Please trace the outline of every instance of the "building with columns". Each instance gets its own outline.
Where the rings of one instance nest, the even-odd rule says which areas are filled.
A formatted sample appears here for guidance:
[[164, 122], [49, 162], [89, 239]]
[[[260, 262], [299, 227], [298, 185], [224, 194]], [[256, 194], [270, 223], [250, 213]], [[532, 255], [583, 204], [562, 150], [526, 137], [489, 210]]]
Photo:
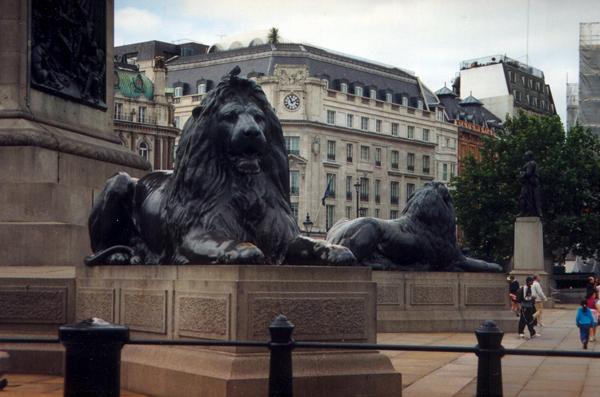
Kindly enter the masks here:
[[341, 54], [305, 44], [289, 43], [266, 44], [268, 31], [245, 36], [237, 34], [234, 45], [214, 45], [208, 53], [173, 58], [167, 62], [169, 73], [169, 88], [173, 90], [174, 124], [182, 127], [205, 95], [213, 88], [236, 66], [240, 66], [242, 76], [254, 79], [262, 87], [282, 124], [290, 162], [291, 203], [301, 229], [305, 230], [304, 222], [308, 214], [312, 223], [311, 236], [323, 236], [338, 219], [371, 216], [387, 219], [399, 217], [410, 195], [425, 183], [431, 181], [447, 181], [457, 166], [458, 134], [456, 125], [448, 122], [444, 106], [434, 93], [425, 86], [413, 72]]

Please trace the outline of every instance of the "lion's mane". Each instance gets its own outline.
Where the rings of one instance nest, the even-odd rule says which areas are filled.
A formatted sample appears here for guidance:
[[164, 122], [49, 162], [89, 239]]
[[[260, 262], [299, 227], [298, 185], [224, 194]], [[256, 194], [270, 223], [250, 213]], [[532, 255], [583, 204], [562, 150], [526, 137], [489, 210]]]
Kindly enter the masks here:
[[[255, 244], [263, 251], [268, 263], [279, 264], [283, 262], [289, 243], [300, 234], [289, 203], [289, 167], [281, 125], [261, 88], [253, 80], [230, 77], [208, 93], [200, 106], [193, 110], [193, 116], [186, 122], [177, 150], [173, 174], [167, 188], [167, 225], [173, 229], [166, 234], [172, 238], [172, 247], [180, 246], [182, 238], [193, 228], [217, 233]], [[229, 137], [223, 135], [216, 129], [218, 108], [231, 101], [256, 104], [266, 116], [265, 129], [266, 149], [260, 160], [260, 172], [253, 174], [242, 174], [232, 167], [226, 156], [226, 141]]]

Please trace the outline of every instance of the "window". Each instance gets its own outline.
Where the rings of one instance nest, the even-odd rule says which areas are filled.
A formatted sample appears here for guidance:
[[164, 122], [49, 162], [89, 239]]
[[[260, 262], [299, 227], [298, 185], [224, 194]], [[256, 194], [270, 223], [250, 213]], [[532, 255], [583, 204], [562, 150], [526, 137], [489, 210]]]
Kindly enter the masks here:
[[414, 138], [414, 126], [408, 126], [407, 129], [407, 137], [411, 139]]
[[127, 60], [127, 64], [132, 65], [136, 65], [137, 60], [137, 56], [133, 56], [135, 57], [128, 57]]
[[411, 183], [407, 183], [406, 188], [407, 186], [407, 197], [406, 195], [407, 202], [413, 194], [415, 190], [415, 184]]
[[379, 209], [375, 209], [375, 212], [374, 217], [376, 218], [380, 218], [380, 211]]
[[149, 148], [147, 143], [142, 141], [142, 143], [141, 141], [138, 148], [139, 155], [143, 157], [146, 160], [148, 160], [148, 154]]
[[444, 163], [442, 166], [442, 179], [443, 181], [447, 181], [448, 179], [448, 164]]
[[417, 108], [421, 110], [423, 109], [423, 103], [420, 99], [417, 103]]
[[361, 183], [360, 190], [360, 201], [367, 202], [369, 201], [369, 179], [367, 178], [360, 178], [360, 185]]
[[181, 123], [180, 122], [180, 116], [175, 116], [174, 119], [174, 127], [176, 128], [180, 128]]
[[121, 103], [115, 102], [114, 107], [114, 118], [118, 120], [121, 120], [123, 116], [123, 104]]
[[199, 96], [201, 94], [205, 94], [206, 92], [206, 84], [202, 84], [198, 85], [198, 92]]
[[519, 102], [521, 101], [521, 95], [520, 91], [514, 90], [513, 91], [514, 100], [516, 101]]
[[352, 143], [348, 143], [347, 146], [347, 162], [352, 163], [353, 161], [353, 145]]
[[363, 88], [358, 86], [356, 88], [355, 86], [354, 92], [356, 96], [362, 96], [363, 94]]
[[140, 123], [145, 123], [147, 120], [147, 108], [144, 106], [140, 106], [139, 109], [139, 113], [138, 118]]
[[530, 78], [529, 81], [529, 88], [533, 88], [533, 79]]
[[327, 159], [330, 160], [335, 160], [336, 156], [335, 149], [335, 141], [327, 141]]
[[290, 195], [293, 196], [298, 196], [299, 194], [299, 171], [290, 171]]
[[298, 203], [291, 203], [291, 206], [294, 217], [297, 223], [298, 221]]
[[376, 148], [375, 151], [375, 165], [377, 166], [381, 166], [381, 148]]
[[392, 103], [392, 95], [391, 93], [387, 93], [386, 96], [386, 102], [391, 103]]
[[394, 169], [398, 169], [399, 161], [399, 152], [395, 150], [392, 150], [391, 153], [391, 168]]
[[397, 123], [392, 123], [391, 130], [391, 135], [394, 136], [398, 136], [399, 124]]
[[437, 121], [444, 121], [444, 113], [443, 109], [437, 109], [436, 117]]
[[[336, 181], [336, 175], [331, 173], [327, 173], [326, 176], [325, 187], [326, 189], [328, 185], [329, 187], [329, 192], [328, 197], [333, 199], [334, 197], [335, 199]], [[331, 184], [329, 184], [330, 182], [331, 180]]]
[[541, 83], [538, 81], [535, 82], [535, 87], [536, 91], [542, 92], [541, 87]]
[[397, 219], [398, 217], [398, 211], [396, 210], [391, 210], [390, 213], [390, 219]]
[[345, 217], [349, 219], [350, 219], [352, 214], [352, 207], [348, 206], [346, 206], [345, 211]]
[[450, 167], [450, 172], [451, 176], [455, 174], [455, 169], [456, 165], [455, 164], [451, 164]]
[[382, 125], [382, 120], [376, 120], [376, 131], [377, 133], [381, 133]]
[[346, 200], [352, 200], [352, 194], [353, 180], [352, 176], [346, 176]]
[[378, 204], [380, 203], [380, 190], [381, 180], [377, 179], [376, 178], [374, 187], [375, 193], [375, 203]]
[[361, 160], [368, 161], [369, 161], [369, 147], [367, 146], [361, 146]]
[[399, 203], [399, 182], [395, 181], [391, 181], [393, 182], [390, 182], [390, 203], [394, 205], [398, 205]]
[[335, 111], [329, 110], [327, 110], [327, 123], [330, 124], [335, 124]]
[[299, 155], [299, 137], [284, 137], [286, 148], [287, 155], [288, 154], [292, 154]]
[[508, 71], [509, 80], [513, 83], [516, 83], [516, 73], [513, 71]]
[[359, 216], [362, 217], [368, 217], [368, 208], [360, 208], [359, 211]]
[[368, 130], [369, 118], [365, 117], [361, 117], [361, 129], [364, 130]]
[[424, 155], [423, 158], [423, 173], [424, 173], [428, 174], [430, 171], [430, 156], [426, 155]]
[[528, 85], [527, 84], [527, 79], [526, 77], [522, 75], [521, 78], [523, 87], [524, 86]]
[[333, 225], [334, 223], [334, 216], [335, 206], [333, 205], [326, 205], [326, 229], [328, 232]]
[[343, 83], [341, 85], [341, 91], [342, 93], [346, 93], [348, 92], [348, 88], [347, 84]]
[[175, 97], [179, 97], [183, 96], [183, 87], [176, 87], [174, 91], [174, 95]]
[[410, 171], [414, 171], [415, 161], [415, 155], [412, 153], [408, 153], [407, 156], [407, 169]]
[[538, 99], [539, 98], [535, 97], [533, 99], [533, 106], [538, 107]]
[[423, 129], [423, 141], [424, 141], [428, 142], [429, 140], [429, 134], [430, 130], [428, 129]]
[[408, 106], [408, 98], [406, 97], [402, 97], [402, 105], [404, 106]]
[[353, 128], [353, 116], [352, 114], [348, 114], [347, 117], [347, 127], [349, 128]]

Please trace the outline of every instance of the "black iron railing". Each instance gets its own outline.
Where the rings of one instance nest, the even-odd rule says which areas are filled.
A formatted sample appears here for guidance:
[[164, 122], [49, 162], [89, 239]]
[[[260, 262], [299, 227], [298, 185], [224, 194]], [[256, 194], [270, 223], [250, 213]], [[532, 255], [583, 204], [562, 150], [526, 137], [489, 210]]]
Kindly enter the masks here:
[[468, 353], [472, 353], [478, 355], [477, 396], [503, 396], [501, 358], [506, 355], [560, 357], [600, 358], [600, 352], [588, 351], [535, 350], [521, 349], [504, 349], [501, 344], [504, 333], [493, 321], [487, 321], [475, 332], [478, 343], [475, 347], [340, 343], [295, 342], [292, 337], [294, 326], [281, 314], [269, 327], [271, 340], [263, 342], [188, 340], [165, 340], [129, 339], [129, 328], [104, 322], [98, 319], [89, 319], [77, 324], [60, 327], [59, 338], [0, 338], [0, 343], [62, 343], [66, 349], [64, 397], [84, 396], [90, 390], [101, 390], [101, 395], [106, 397], [119, 396], [120, 384], [120, 352], [124, 344], [178, 346], [225, 346], [264, 347], [270, 349], [269, 397], [293, 395], [292, 384], [292, 353], [295, 348], [310, 349], [329, 349]]

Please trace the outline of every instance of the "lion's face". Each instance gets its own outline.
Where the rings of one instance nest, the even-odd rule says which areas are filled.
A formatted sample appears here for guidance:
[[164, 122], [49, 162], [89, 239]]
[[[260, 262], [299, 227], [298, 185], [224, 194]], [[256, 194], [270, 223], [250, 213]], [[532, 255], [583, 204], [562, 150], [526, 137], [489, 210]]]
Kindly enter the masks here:
[[219, 136], [224, 140], [226, 155], [232, 165], [238, 172], [246, 174], [255, 173], [259, 173], [262, 158], [265, 153], [267, 143], [265, 131], [266, 125], [266, 118], [262, 110], [255, 104], [251, 102], [232, 101], [226, 104], [219, 109], [217, 113], [217, 119]]

